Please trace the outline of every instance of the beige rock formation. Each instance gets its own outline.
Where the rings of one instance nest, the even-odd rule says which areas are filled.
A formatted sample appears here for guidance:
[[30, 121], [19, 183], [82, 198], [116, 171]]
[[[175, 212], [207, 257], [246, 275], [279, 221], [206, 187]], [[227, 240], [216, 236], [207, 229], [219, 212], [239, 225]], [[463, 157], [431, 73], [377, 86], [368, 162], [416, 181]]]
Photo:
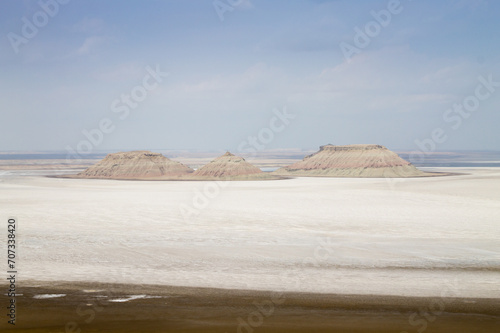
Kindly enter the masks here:
[[294, 176], [337, 177], [395, 178], [431, 176], [440, 175], [433, 173], [427, 173], [419, 170], [409, 162], [401, 158], [395, 153], [380, 145], [357, 144], [341, 146], [329, 145], [321, 146], [319, 151], [306, 157], [301, 161], [293, 164], [289, 166], [278, 169], [274, 173], [279, 175]]
[[186, 175], [193, 172], [191, 168], [178, 162], [170, 160], [161, 154], [148, 151], [134, 151], [130, 152], [124, 152], [109, 154], [101, 161], [75, 176], [81, 178], [125, 179], [147, 179], [152, 178], [175, 177]]
[[192, 176], [220, 177], [244, 176], [249, 175], [259, 174], [263, 173], [259, 168], [247, 162], [244, 158], [240, 157], [234, 155], [227, 151], [224, 155], [220, 156], [204, 166], [194, 172]]

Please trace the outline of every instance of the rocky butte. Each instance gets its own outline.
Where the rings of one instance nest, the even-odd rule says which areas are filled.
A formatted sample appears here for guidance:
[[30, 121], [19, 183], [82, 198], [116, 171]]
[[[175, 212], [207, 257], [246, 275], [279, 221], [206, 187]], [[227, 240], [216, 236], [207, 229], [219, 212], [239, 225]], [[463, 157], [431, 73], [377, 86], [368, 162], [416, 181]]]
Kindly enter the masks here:
[[190, 174], [194, 171], [187, 166], [175, 161], [170, 160], [161, 154], [148, 151], [134, 151], [130, 152], [122, 152], [109, 154], [101, 161], [75, 176], [77, 178], [123, 179], [130, 179], [175, 178]]
[[279, 175], [292, 176], [336, 177], [355, 177], [378, 178], [393, 178], [416, 177], [431, 176], [442, 175], [438, 173], [430, 173], [419, 170], [409, 162], [401, 158], [395, 153], [383, 146], [371, 144], [359, 144], [339, 146], [329, 144], [320, 147], [319, 151], [311, 155], [305, 157], [303, 160], [286, 167], [281, 168], [273, 172]]
[[251, 164], [241, 157], [236, 156], [229, 152], [227, 152], [223, 155], [218, 157], [194, 172], [190, 178], [201, 179], [212, 179], [235, 180], [254, 180], [275, 179], [279, 179], [280, 177], [263, 172], [257, 167]]

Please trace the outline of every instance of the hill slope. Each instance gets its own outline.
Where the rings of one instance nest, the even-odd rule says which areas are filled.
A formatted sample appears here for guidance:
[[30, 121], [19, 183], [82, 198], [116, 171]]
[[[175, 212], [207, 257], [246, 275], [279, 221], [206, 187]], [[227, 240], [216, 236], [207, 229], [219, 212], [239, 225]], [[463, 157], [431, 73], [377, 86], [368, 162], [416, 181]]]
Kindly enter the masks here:
[[124, 152], [109, 154], [101, 161], [82, 172], [77, 175], [78, 178], [93, 178], [116, 179], [134, 179], [153, 178], [185, 175], [193, 172], [192, 169], [178, 162], [170, 160], [161, 154], [148, 151], [134, 151], [130, 152]]
[[298, 176], [337, 177], [371, 177], [376, 178], [380, 177], [387, 178], [432, 176], [437, 174], [423, 172], [419, 170], [409, 162], [401, 158], [395, 153], [380, 145], [366, 144], [340, 146], [330, 145], [321, 146], [319, 151], [311, 155], [307, 156], [301, 161], [275, 171], [277, 175]]

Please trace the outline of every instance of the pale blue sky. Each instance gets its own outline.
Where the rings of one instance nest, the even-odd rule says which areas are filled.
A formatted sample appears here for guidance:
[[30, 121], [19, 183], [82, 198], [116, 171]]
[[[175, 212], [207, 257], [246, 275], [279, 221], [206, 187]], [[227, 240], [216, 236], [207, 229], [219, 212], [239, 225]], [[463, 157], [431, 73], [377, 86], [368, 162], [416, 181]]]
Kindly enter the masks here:
[[[355, 28], [363, 29], [373, 18], [371, 12], [385, 10], [391, 1], [263, 0], [231, 0], [237, 4], [220, 19], [211, 0], [120, 1], [74, 0], [58, 5], [58, 12], [52, 17], [41, 13], [39, 1], [2, 1], [0, 13], [0, 113], [0, 150], [63, 150], [87, 139], [81, 131], [97, 128], [104, 117], [112, 121], [113, 131], [105, 134], [93, 150], [136, 149], [235, 149], [249, 136], [256, 135], [269, 124], [274, 109], [287, 108], [295, 117], [265, 148], [314, 148], [323, 144], [376, 143], [398, 150], [418, 149], [415, 140], [429, 139], [434, 128], [442, 128], [447, 139], [436, 144], [436, 150], [500, 150], [500, 85], [467, 117], [446, 111], [475, 94], [479, 75], [500, 83], [500, 2], [491, 0], [402, 0], [387, 25], [374, 32], [369, 44], [347, 61], [339, 45], [343, 42], [354, 46]], [[148, 67], [170, 73], [122, 120], [112, 109], [113, 102], [142, 84]], [[37, 34], [20, 43], [16, 54], [10, 40], [12, 33], [22, 37], [23, 17], [33, 24], [34, 17], [40, 20]]]

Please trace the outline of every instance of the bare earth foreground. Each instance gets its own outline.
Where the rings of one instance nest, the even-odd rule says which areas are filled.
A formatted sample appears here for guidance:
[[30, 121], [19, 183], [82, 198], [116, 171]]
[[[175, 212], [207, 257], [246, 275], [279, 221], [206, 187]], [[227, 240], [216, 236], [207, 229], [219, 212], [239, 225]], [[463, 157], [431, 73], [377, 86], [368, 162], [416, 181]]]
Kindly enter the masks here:
[[[375, 332], [385, 333], [426, 332], [433, 333], [479, 332], [490, 333], [497, 332], [500, 325], [500, 299], [475, 299], [385, 296], [284, 293], [163, 286], [91, 284], [75, 283], [40, 283], [38, 287], [22, 287], [23, 296], [18, 297], [18, 323], [13, 331], [20, 332], [224, 332]], [[33, 299], [38, 296], [58, 296], [53, 298]], [[0, 300], [5, 303], [7, 297], [1, 296]]]
[[[466, 174], [457, 176], [396, 179], [368, 178], [299, 178], [275, 181], [185, 182], [127, 181], [49, 178], [28, 170], [0, 172], [0, 215], [3, 221], [14, 215], [18, 220], [17, 324], [14, 330], [23, 332], [181, 332], [498, 332], [500, 324], [500, 168], [447, 168], [434, 171]], [[6, 227], [1, 227], [0, 262], [6, 263]], [[0, 330], [6, 329], [7, 296], [1, 292], [0, 304], [4, 311]], [[7, 289], [7, 280], [3, 278], [0, 287]]]

